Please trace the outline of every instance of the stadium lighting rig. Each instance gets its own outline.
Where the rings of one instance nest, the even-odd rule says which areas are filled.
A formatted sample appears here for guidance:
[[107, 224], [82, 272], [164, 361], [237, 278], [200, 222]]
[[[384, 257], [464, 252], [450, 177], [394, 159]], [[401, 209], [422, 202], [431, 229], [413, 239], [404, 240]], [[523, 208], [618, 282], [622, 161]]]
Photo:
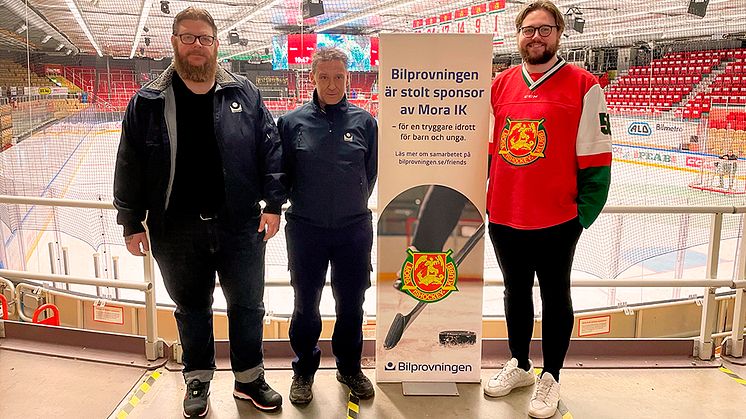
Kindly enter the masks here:
[[651, 30], [650, 26], [634, 26], [622, 28], [609, 28], [609, 32], [605, 32], [601, 33], [597, 32], [575, 36], [564, 42], [565, 46], [581, 46], [586, 44], [601, 43], [606, 43], [610, 45], [616, 41], [625, 42], [631, 42], [634, 40], [641, 40], [645, 37], [659, 35], [660, 39], [675, 39], [683, 35], [706, 36], [709, 30], [715, 29], [719, 29], [726, 33], [730, 33], [740, 28], [744, 27], [743, 19], [746, 19], [746, 14], [742, 13], [728, 16], [729, 21], [724, 22], [718, 18], [711, 18], [697, 19], [697, 26], [686, 25], [682, 27], [658, 27]]
[[317, 33], [332, 29], [355, 21], [368, 18], [374, 16], [379, 16], [384, 13], [418, 2], [420, 0], [397, 0], [369, 8], [357, 13], [351, 14], [347, 17], [318, 26], [313, 30]]
[[[653, 15], [670, 12], [684, 11], [688, 5], [679, 2], [673, 6], [671, 6], [655, 9], [638, 11], [630, 13], [619, 15], [594, 19], [594, 24], [599, 24], [607, 22], [618, 22], [627, 19], [633, 18], [638, 16]], [[712, 0], [707, 4], [712, 5], [724, 3], [732, 0]]]
[[139, 19], [136, 33], [134, 38], [133, 43], [129, 57], [130, 59], [133, 58], [137, 50], [143, 32], [147, 32], [145, 25], [148, 16], [152, 7], [152, 1], [145, 0], [143, 3]]
[[[79, 49], [69, 41], [69, 39], [52, 26], [33, 9], [25, 7], [25, 3], [23, 1], [13, 0], [0, 0], [0, 7], [4, 7], [6, 11], [18, 17], [29, 27], [38, 29], [49, 36], [59, 40], [64, 43], [75, 52]], [[47, 41], [42, 41], [42, 43], [48, 42], [48, 38]]]
[[569, 8], [565, 14], [565, 22], [567, 27], [572, 29], [578, 33], [583, 33], [584, 29], [585, 19], [582, 17], [583, 13], [577, 6], [573, 6]]

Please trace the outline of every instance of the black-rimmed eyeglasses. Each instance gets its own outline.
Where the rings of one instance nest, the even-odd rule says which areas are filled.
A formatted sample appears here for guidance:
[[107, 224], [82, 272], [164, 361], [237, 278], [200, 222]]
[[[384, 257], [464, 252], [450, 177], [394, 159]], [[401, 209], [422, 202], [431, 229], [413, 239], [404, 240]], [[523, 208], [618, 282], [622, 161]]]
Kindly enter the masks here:
[[518, 29], [519, 31], [524, 37], [529, 38], [533, 37], [537, 30], [541, 37], [545, 37], [549, 36], [554, 28], [560, 28], [555, 25], [543, 25], [538, 27], [530, 26], [525, 26]]
[[214, 42], [215, 37], [208, 35], [201, 35], [199, 36], [191, 34], [186, 33], [184, 34], [175, 34], [180, 40], [183, 44], [188, 45], [193, 45], [198, 39], [201, 46], [212, 46]]

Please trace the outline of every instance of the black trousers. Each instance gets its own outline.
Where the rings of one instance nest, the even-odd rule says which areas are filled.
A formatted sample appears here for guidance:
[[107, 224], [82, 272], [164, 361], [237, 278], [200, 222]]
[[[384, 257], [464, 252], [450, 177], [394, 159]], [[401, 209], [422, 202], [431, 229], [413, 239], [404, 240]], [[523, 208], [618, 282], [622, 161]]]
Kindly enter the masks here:
[[568, 349], [574, 323], [574, 317], [571, 297], [570, 274], [576, 246], [582, 230], [580, 221], [576, 218], [567, 222], [547, 228], [532, 230], [522, 230], [490, 223], [489, 232], [505, 282], [504, 300], [509, 343], [512, 356], [522, 364], [526, 364], [529, 357], [529, 348], [533, 332], [534, 314], [532, 291], [535, 274], [539, 282], [542, 304], [542, 349], [544, 361], [544, 370], [558, 377]]
[[318, 345], [322, 324], [319, 307], [328, 268], [331, 264], [331, 286], [335, 303], [336, 320], [332, 337], [332, 348], [339, 372], [345, 375], [353, 375], [361, 370], [361, 358], [363, 343], [362, 326], [365, 292], [370, 286], [372, 240], [373, 236], [371, 220], [369, 218], [343, 228], [331, 229], [317, 227], [289, 219], [286, 225], [286, 235], [291, 283], [295, 293], [294, 307], [289, 333], [290, 342], [296, 356], [291, 365], [296, 375], [312, 376], [319, 367], [321, 355]]

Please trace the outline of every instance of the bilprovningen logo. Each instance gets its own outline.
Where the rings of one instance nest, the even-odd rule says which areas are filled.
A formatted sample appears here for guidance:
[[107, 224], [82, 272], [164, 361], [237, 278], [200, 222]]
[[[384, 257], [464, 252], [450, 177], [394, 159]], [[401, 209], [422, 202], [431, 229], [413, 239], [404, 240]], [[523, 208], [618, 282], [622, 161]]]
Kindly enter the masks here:
[[402, 361], [396, 363], [389, 360], [384, 366], [384, 371], [399, 371], [408, 372], [413, 374], [419, 372], [450, 372], [451, 374], [455, 374], [463, 372], [470, 372], [474, 369], [471, 364], [459, 364], [437, 363], [430, 364], [428, 363], [418, 363]]

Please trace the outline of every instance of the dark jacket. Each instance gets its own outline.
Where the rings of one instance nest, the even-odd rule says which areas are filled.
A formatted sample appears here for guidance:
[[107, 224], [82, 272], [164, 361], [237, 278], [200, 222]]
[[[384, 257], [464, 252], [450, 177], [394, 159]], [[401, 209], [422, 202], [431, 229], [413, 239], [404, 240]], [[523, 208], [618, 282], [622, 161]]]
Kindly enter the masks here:
[[[274, 121], [264, 105], [258, 89], [245, 78], [217, 68], [214, 99], [214, 130], [223, 166], [225, 189], [224, 210], [221, 214], [231, 223], [238, 225], [260, 214], [259, 200], [265, 200], [265, 212], [279, 214], [287, 195], [282, 184], [281, 146]], [[144, 231], [141, 223], [148, 212], [148, 221], [163, 220], [169, 202], [174, 178], [177, 141], [174, 91], [171, 84], [174, 69], [171, 65], [157, 78], [145, 86], [130, 100], [122, 124], [122, 133], [117, 156], [114, 180], [114, 205], [118, 211], [117, 223], [124, 226], [125, 236]], [[197, 167], [187, 170], [201, 170]]]
[[315, 90], [312, 101], [279, 118], [278, 125], [283, 147], [283, 170], [286, 174], [287, 184], [291, 206], [286, 213], [287, 220], [296, 220], [324, 228], [340, 228], [371, 216], [367, 204], [377, 178], [377, 122], [367, 111], [348, 103], [345, 97], [339, 104], [320, 108]]

